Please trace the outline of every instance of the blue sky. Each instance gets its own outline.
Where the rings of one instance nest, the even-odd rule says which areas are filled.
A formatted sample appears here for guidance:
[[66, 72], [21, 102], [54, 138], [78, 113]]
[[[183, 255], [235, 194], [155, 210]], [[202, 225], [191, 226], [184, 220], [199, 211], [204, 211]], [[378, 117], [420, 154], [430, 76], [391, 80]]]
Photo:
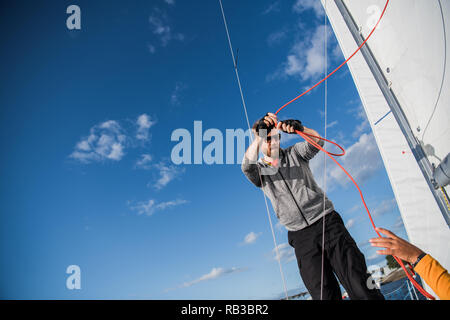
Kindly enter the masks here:
[[[238, 165], [176, 165], [171, 162], [171, 150], [177, 144], [169, 139], [174, 129], [185, 128], [193, 134], [194, 121], [202, 121], [203, 129], [247, 129], [218, 1], [40, 1], [2, 3], [0, 22], [3, 49], [0, 53], [0, 120], [2, 159], [1, 184], [0, 298], [24, 299], [270, 299], [279, 297], [283, 290], [262, 193], [247, 181]], [[324, 44], [323, 11], [316, 1], [245, 1], [223, 0], [234, 48], [239, 48], [238, 63], [251, 122], [276, 109], [322, 78], [324, 70]], [[346, 147], [348, 155], [340, 160], [360, 184], [377, 225], [392, 229], [402, 237], [406, 236], [385, 170], [348, 69], [344, 67], [328, 81], [328, 137]], [[384, 262], [368, 244], [368, 238], [375, 236], [356, 189], [330, 160], [327, 164], [327, 192], [367, 259], [368, 265]], [[281, 119], [296, 118], [324, 135], [324, 90], [323, 85], [279, 113]], [[282, 226], [275, 225], [289, 292], [298, 292], [304, 289], [291, 248], [286, 245], [287, 235]], [[338, 65], [344, 58], [328, 25], [329, 70]], [[81, 290], [67, 290], [66, 267], [77, 264], [81, 269]], [[66, 8], [75, 3], [81, 8], [81, 30], [68, 30]], [[323, 159], [320, 155], [310, 163], [319, 184], [323, 185]], [[284, 137], [284, 146], [300, 141], [298, 137]]]

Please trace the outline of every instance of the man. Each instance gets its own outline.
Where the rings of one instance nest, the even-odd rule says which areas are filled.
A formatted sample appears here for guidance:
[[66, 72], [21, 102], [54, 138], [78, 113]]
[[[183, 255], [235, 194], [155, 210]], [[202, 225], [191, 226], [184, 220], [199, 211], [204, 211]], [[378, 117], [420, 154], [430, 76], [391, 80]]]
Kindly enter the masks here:
[[[383, 295], [372, 285], [363, 254], [359, 250], [355, 242], [345, 227], [341, 217], [334, 209], [333, 205], [316, 183], [309, 167], [309, 161], [320, 151], [306, 141], [297, 143], [290, 147], [285, 149], [280, 148], [280, 136], [278, 129], [288, 133], [293, 133], [297, 130], [320, 138], [316, 131], [305, 127], [297, 120], [278, 121], [275, 114], [269, 113], [253, 125], [254, 141], [246, 151], [242, 165], [242, 170], [248, 179], [258, 187], [262, 188], [270, 200], [278, 219], [288, 229], [288, 242], [294, 248], [301, 277], [313, 299], [340, 300], [342, 296], [335, 274], [351, 299], [384, 299]], [[323, 281], [322, 280], [322, 237], [323, 219], [325, 219], [325, 235]], [[324, 142], [318, 138], [311, 138], [322, 147]], [[259, 150], [264, 154], [264, 158], [258, 161]]]

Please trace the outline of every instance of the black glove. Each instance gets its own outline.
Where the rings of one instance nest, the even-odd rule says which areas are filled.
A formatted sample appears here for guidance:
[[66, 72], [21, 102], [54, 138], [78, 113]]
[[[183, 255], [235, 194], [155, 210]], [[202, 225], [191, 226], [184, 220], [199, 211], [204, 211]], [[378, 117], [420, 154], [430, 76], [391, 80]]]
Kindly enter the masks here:
[[295, 130], [303, 132], [304, 131], [304, 127], [301, 122], [301, 121], [293, 119], [290, 119], [282, 121], [282, 124], [284, 124], [292, 126], [294, 129]]

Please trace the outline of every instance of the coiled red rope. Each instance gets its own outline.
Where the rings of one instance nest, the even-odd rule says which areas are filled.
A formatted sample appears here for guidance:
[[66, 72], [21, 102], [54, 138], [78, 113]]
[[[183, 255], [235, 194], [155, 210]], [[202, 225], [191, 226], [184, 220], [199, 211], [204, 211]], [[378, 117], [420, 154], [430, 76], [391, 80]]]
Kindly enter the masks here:
[[[358, 185], [354, 179], [340, 163], [332, 156], [333, 154], [329, 152], [324, 149], [318, 144], [313, 141], [310, 137], [317, 138], [328, 141], [328, 140], [324, 139], [304, 133], [305, 132], [296, 131], [296, 133], [305, 139], [309, 143], [318, 149], [325, 153], [339, 166], [350, 179], [356, 187], [360, 195], [363, 204], [367, 212], [372, 225], [375, 231], [379, 237], [383, 236], [376, 230], [376, 227], [370, 212], [364, 199], [363, 193]], [[435, 298], [421, 287], [413, 277], [415, 274], [411, 265], [409, 265], [410, 269], [413, 274], [411, 275], [406, 268], [401, 259], [393, 255], [394, 258], [404, 271], [406, 275], [413, 285], [426, 297], [430, 299], [434, 300]], [[332, 142], [333, 144], [338, 146], [341, 150], [345, 150], [336, 143]], [[336, 156], [340, 156], [344, 154], [340, 154]]]
[[[303, 138], [309, 143], [329, 156], [344, 172], [350, 179], [356, 187], [360, 195], [361, 199], [375, 232], [381, 239], [382, 235], [377, 230], [371, 214], [364, 199], [362, 191], [352, 176], [347, 171], [333, 156], [341, 156], [345, 155], [345, 150], [339, 144], [323, 138], [307, 134], [297, 130], [295, 132]], [[373, 29], [368, 36], [352, 55], [351, 55], [339, 66], [324, 78], [307, 90], [285, 104], [278, 109], [275, 113], [276, 116], [282, 109], [314, 89], [335, 73], [342, 67], [347, 64], [350, 59], [365, 45], [376, 29], [383, 17], [389, 4], [389, 0], [387, 0], [379, 19]], [[411, 265], [409, 264], [412, 276], [406, 268], [401, 259], [393, 255], [394, 258], [404, 271], [406, 275], [413, 285], [427, 298], [434, 300], [435, 298], [421, 287], [413, 277], [415, 274]], [[332, 153], [327, 151], [310, 138], [316, 138], [330, 143], [336, 146], [342, 150], [342, 153], [338, 154]]]

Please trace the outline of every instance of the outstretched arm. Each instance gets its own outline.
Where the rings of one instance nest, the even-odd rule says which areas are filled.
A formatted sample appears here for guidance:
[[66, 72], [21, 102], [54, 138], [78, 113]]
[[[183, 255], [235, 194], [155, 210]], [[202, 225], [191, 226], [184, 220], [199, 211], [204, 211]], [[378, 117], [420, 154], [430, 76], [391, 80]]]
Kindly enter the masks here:
[[[378, 231], [387, 236], [388, 237], [370, 239], [372, 246], [386, 248], [383, 250], [378, 250], [377, 253], [384, 255], [394, 255], [403, 260], [407, 261], [412, 264], [417, 263], [414, 267], [414, 269], [431, 288], [442, 300], [450, 300], [450, 275], [445, 268], [440, 265], [438, 261], [432, 258], [429, 254], [425, 254], [421, 249], [413, 245], [405, 240], [400, 238], [390, 231], [382, 228], [377, 228]], [[419, 256], [423, 257], [418, 261]]]
[[395, 235], [395, 234], [388, 230], [380, 228], [376, 230], [388, 237], [370, 239], [371, 245], [377, 247], [384, 247], [386, 250], [378, 250], [376, 253], [386, 255], [394, 255], [401, 259], [410, 263], [414, 263], [423, 251], [405, 240]]

